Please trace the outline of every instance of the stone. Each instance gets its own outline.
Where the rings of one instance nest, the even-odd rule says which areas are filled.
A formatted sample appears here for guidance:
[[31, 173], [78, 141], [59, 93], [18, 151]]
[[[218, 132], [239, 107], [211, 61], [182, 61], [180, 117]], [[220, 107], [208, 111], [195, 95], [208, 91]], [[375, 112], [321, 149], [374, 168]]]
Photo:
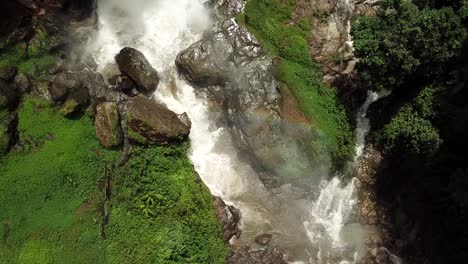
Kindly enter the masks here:
[[228, 259], [228, 264], [257, 264], [261, 263], [276, 264], [285, 264], [288, 263], [284, 260], [283, 253], [279, 250], [275, 248], [259, 249], [252, 249], [247, 246], [235, 249], [231, 254]]
[[114, 91], [119, 92], [121, 92], [129, 96], [135, 96], [139, 94], [138, 90], [136, 89], [135, 88], [135, 84], [128, 76], [124, 75], [118, 75], [114, 76], [109, 79], [109, 84], [113, 87], [111, 87]]
[[145, 57], [141, 52], [137, 50], [132, 48], [127, 47], [123, 48], [115, 58], [120, 71], [134, 81], [138, 86], [141, 92], [145, 94], [149, 94], [155, 91], [159, 82], [158, 72], [154, 69]]
[[108, 147], [115, 147], [121, 145], [123, 141], [123, 134], [122, 129], [120, 125], [120, 118], [118, 110], [117, 104], [113, 102], [105, 102], [100, 104], [96, 106], [95, 127], [97, 136], [99, 141], [103, 146]]
[[14, 79], [14, 83], [17, 91], [21, 92], [19, 93], [24, 93], [29, 91], [30, 87], [30, 83], [27, 77], [24, 73], [18, 73], [15, 77]]
[[190, 132], [190, 127], [185, 124], [179, 119], [178, 115], [156, 101], [142, 96], [135, 96], [137, 97], [130, 98], [127, 103], [127, 111], [125, 119], [128, 130], [128, 137], [133, 141], [142, 144], [153, 144], [160, 145], [169, 143], [170, 141], [186, 139]]
[[213, 205], [217, 218], [221, 225], [223, 238], [226, 243], [230, 243], [229, 242], [233, 236], [240, 237], [240, 230], [238, 226], [240, 219], [240, 213], [238, 209], [232, 206], [226, 205], [222, 199], [218, 197], [214, 197], [213, 201]]
[[272, 239], [272, 235], [270, 234], [263, 234], [261, 235], [260, 235], [255, 238], [255, 242], [258, 244], [263, 246], [268, 244], [271, 240]]
[[15, 67], [0, 67], [0, 78], [6, 81], [10, 81], [11, 80], [16, 76], [17, 72], [17, 68]]

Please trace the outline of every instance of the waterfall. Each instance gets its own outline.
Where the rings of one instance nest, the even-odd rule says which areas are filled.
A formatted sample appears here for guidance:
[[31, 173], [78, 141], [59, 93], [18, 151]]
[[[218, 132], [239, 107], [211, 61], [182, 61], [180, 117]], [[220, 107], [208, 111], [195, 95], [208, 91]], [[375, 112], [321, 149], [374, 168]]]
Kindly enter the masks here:
[[[356, 257], [354, 253], [344, 253], [347, 245], [340, 234], [350, 215], [356, 202], [354, 195], [355, 184], [354, 180], [344, 186], [339, 177], [328, 180], [325, 174], [314, 199], [294, 199], [294, 189], [288, 184], [281, 186], [281, 194], [275, 193], [265, 187], [259, 178], [256, 171], [239, 157], [237, 148], [228, 130], [215, 122], [206, 94], [197, 91], [178, 75], [174, 62], [179, 52], [202, 38], [204, 31], [210, 27], [209, 13], [201, 1], [191, 0], [99, 0], [98, 5], [99, 24], [98, 29], [89, 48], [98, 64], [98, 69], [104, 76], [109, 77], [119, 73], [113, 57], [124, 47], [128, 46], [140, 50], [159, 73], [161, 81], [153, 97], [177, 113], [187, 113], [192, 123], [190, 138], [191, 145], [190, 158], [197, 172], [213, 194], [222, 198], [228, 203], [240, 209], [242, 220], [242, 240], [251, 243], [256, 236], [266, 232], [274, 234], [272, 243], [285, 250], [288, 259], [311, 263], [327, 263], [326, 257], [335, 254], [346, 263], [352, 263]], [[358, 144], [356, 152], [360, 156], [369, 127], [365, 114], [369, 105], [379, 97], [375, 96], [366, 101], [357, 117], [358, 129], [356, 135]]]

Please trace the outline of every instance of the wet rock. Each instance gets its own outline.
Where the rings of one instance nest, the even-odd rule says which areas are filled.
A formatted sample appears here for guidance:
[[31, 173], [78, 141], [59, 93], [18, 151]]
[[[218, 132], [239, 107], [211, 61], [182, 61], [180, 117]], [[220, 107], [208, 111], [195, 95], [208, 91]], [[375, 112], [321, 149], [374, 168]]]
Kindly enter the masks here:
[[113, 87], [111, 87], [114, 91], [123, 93], [127, 95], [132, 97], [138, 95], [139, 93], [137, 89], [136, 88], [135, 84], [130, 78], [125, 75], [117, 75], [115, 76], [114, 76], [109, 79], [109, 84]]
[[8, 108], [12, 108], [17, 104], [19, 99], [19, 95], [16, 89], [1, 79], [0, 80], [0, 110], [3, 109]]
[[271, 249], [272, 248], [264, 249], [252, 249], [246, 246], [245, 247], [239, 248], [234, 251], [228, 259], [228, 264], [261, 264], [265, 263], [272, 264], [285, 264], [288, 263], [284, 260], [283, 255], [279, 250], [275, 248]]
[[224, 34], [220, 34], [212, 39], [215, 43], [208, 41], [201, 41], [194, 44], [188, 49], [178, 55], [175, 62], [180, 72], [190, 81], [198, 86], [219, 85], [225, 85], [229, 78], [230, 74], [234, 69], [231, 70], [230, 63], [227, 59], [226, 54], [232, 53], [232, 47], [224, 38]]
[[2, 79], [6, 81], [9, 81], [13, 79], [17, 73], [17, 68], [15, 67], [0, 67], [0, 79]]
[[272, 237], [272, 235], [270, 234], [264, 234], [260, 235], [255, 238], [255, 242], [259, 244], [264, 246], [265, 245], [266, 245], [271, 241]]
[[145, 57], [141, 52], [137, 50], [132, 48], [127, 47], [123, 48], [115, 58], [120, 71], [134, 81], [138, 86], [141, 92], [147, 94], [151, 93], [155, 91], [159, 82], [158, 72], [154, 69]]
[[143, 144], [166, 144], [171, 141], [185, 139], [189, 134], [191, 128], [183, 123], [176, 114], [154, 100], [141, 96], [137, 96], [129, 99], [127, 103], [126, 123], [128, 130], [128, 136], [132, 141]]
[[14, 83], [16, 88], [20, 93], [24, 93], [29, 91], [30, 87], [30, 83], [27, 77], [24, 73], [19, 73], [15, 76], [14, 81]]
[[224, 122], [233, 135], [234, 142], [244, 151], [252, 153], [260, 160], [268, 159], [264, 156], [281, 138], [280, 118], [279, 114], [280, 108], [280, 95], [278, 91], [279, 83], [273, 78], [273, 61], [265, 55], [259, 43], [253, 35], [245, 29], [241, 27], [231, 18], [241, 10], [242, 3], [235, 0], [220, 1], [209, 2], [213, 9], [215, 23], [212, 31], [206, 34], [203, 39], [179, 53], [176, 60], [176, 64], [180, 73], [201, 91], [208, 93], [210, 98], [223, 110], [220, 122]]
[[123, 139], [123, 133], [120, 124], [120, 118], [118, 110], [116, 103], [110, 102], [105, 102], [100, 104], [96, 107], [95, 126], [97, 136], [99, 141], [103, 146], [108, 147], [113, 147], [118, 146], [122, 143]]
[[234, 235], [237, 239], [240, 235], [240, 230], [238, 226], [240, 219], [240, 214], [239, 210], [232, 206], [226, 205], [222, 199], [218, 197], [214, 197], [213, 205], [215, 210], [216, 215], [221, 225], [222, 229], [223, 238], [226, 243], [230, 243], [229, 242]]
[[85, 76], [79, 73], [67, 72], [62, 72], [55, 76], [51, 85], [49, 88], [49, 92], [53, 101], [58, 102], [66, 101], [70, 102], [70, 107], [72, 104], [76, 104], [76, 106], [84, 106], [88, 103], [90, 98], [87, 87], [85, 85]]

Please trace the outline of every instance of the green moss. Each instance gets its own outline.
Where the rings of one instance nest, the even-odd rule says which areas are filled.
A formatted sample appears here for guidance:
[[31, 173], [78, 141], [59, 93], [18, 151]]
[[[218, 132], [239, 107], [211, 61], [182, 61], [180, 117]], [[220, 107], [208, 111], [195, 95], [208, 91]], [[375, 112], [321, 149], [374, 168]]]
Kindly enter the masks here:
[[291, 23], [291, 16], [296, 4], [296, 0], [283, 1], [277, 0], [253, 0], [246, 2], [245, 13], [237, 17], [241, 24], [245, 24], [256, 36], [263, 45], [271, 54], [280, 58], [278, 79], [286, 83], [298, 101], [301, 109], [311, 122], [312, 126], [320, 136], [310, 144], [317, 160], [325, 160], [331, 155], [335, 168], [341, 169], [345, 166], [346, 162], [353, 153], [353, 134], [344, 108], [338, 101], [335, 91], [322, 84], [320, 68], [311, 59], [308, 44], [310, 37], [310, 27], [306, 26], [307, 21], [302, 20], [297, 23]]

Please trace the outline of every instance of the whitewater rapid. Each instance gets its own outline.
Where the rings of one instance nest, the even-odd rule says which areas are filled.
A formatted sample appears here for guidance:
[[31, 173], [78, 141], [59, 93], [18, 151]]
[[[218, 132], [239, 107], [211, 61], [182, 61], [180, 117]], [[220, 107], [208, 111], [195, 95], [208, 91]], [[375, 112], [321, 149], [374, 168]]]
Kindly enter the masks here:
[[[330, 255], [339, 256], [340, 263], [353, 263], [356, 257], [354, 253], [343, 254], [347, 247], [357, 248], [342, 237], [342, 231], [356, 204], [354, 180], [344, 185], [338, 176], [329, 180], [328, 174], [323, 176], [314, 200], [306, 199], [293, 199], [294, 189], [288, 184], [282, 185], [280, 194], [273, 193], [265, 187], [252, 167], [241, 160], [228, 130], [216, 124], [213, 111], [205, 94], [197, 91], [178, 75], [174, 62], [178, 53], [193, 43], [201, 39], [204, 31], [210, 28], [210, 17], [202, 2], [194, 0], [99, 0], [98, 6], [99, 28], [90, 44], [90, 49], [98, 65], [98, 69], [106, 78], [119, 73], [113, 57], [124, 47], [128, 46], [140, 50], [159, 73], [161, 81], [153, 97], [177, 113], [187, 113], [192, 123], [190, 137], [191, 145], [190, 158], [196, 170], [213, 195], [220, 196], [228, 203], [240, 209], [242, 220], [242, 240], [247, 243], [260, 234], [267, 233], [273, 234], [272, 244], [277, 245], [286, 250], [288, 259], [306, 263], [336, 263], [326, 261]], [[357, 153], [361, 155], [364, 142], [361, 142], [368, 130], [368, 123], [363, 122], [365, 131], [358, 131], [358, 139]]]

